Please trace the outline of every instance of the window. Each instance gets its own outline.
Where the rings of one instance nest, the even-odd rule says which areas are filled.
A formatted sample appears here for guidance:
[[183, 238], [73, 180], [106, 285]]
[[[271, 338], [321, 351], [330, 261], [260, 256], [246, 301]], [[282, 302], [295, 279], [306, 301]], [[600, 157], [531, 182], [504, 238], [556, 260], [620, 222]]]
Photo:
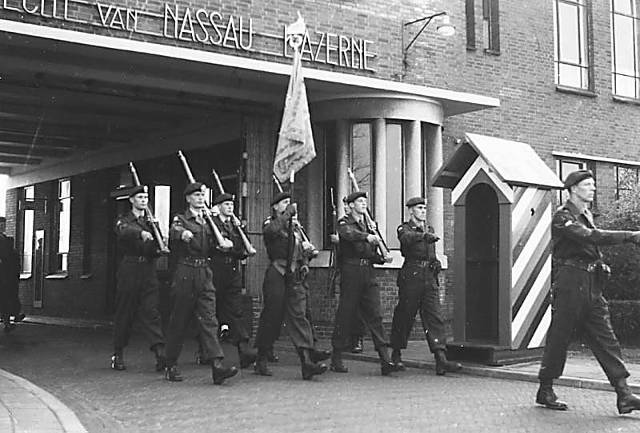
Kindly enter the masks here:
[[35, 186], [28, 186], [23, 189], [24, 201], [23, 225], [22, 248], [22, 273], [30, 275], [33, 270], [33, 246], [34, 224], [34, 220], [35, 212], [34, 208], [35, 196]]
[[[557, 167], [557, 172], [560, 179], [564, 182], [567, 175], [574, 171], [586, 169], [591, 170], [595, 178], [596, 176], [595, 163], [590, 161], [589, 163], [581, 160], [571, 159], [560, 159], [556, 161]], [[559, 191], [559, 201], [561, 205], [568, 196], [567, 190]], [[593, 208], [597, 208], [597, 189], [591, 207]]]
[[554, 0], [554, 43], [555, 49], [554, 53], [555, 81], [557, 85], [592, 90], [590, 64], [591, 66], [589, 47], [590, 34], [587, 23], [588, 15], [586, 0]]
[[615, 95], [632, 98], [640, 98], [640, 76], [638, 54], [639, 41], [638, 22], [639, 16], [635, 0], [612, 0], [611, 6], [612, 16], [611, 22], [612, 36], [612, 73], [613, 91]]
[[476, 50], [475, 20], [475, 0], [466, 0], [465, 3], [466, 25], [466, 37], [467, 43], [466, 45], [468, 50]]
[[71, 219], [71, 181], [68, 179], [63, 179], [58, 181], [58, 239], [57, 262], [57, 272], [68, 272], [68, 258], [70, 243]]
[[499, 21], [499, 5], [498, 0], [483, 0], [483, 38], [485, 50], [494, 53], [500, 53]]
[[616, 182], [616, 200], [625, 199], [630, 199], [638, 185], [638, 179], [639, 171], [638, 167], [620, 166], [615, 166]]
[[352, 127], [351, 150], [351, 168], [357, 181], [360, 190], [367, 192], [369, 200], [369, 207], [373, 210], [373, 200], [372, 179], [373, 175], [372, 152], [372, 132], [370, 123], [355, 123]]

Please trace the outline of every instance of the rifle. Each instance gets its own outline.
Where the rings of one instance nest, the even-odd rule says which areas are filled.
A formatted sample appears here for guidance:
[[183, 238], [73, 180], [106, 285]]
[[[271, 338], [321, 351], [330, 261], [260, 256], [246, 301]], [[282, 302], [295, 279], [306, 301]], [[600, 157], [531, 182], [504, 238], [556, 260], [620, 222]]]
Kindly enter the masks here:
[[[169, 254], [170, 250], [165, 243], [159, 230], [158, 221], [154, 216], [147, 203], [144, 209], [145, 216], [150, 225], [152, 229], [152, 234], [156, 242], [158, 247], [158, 251], [163, 254]], [[135, 186], [140, 186], [141, 184], [140, 180], [133, 162], [129, 162], [129, 166]]]
[[[232, 217], [237, 228], [245, 249], [248, 255], [251, 256], [255, 255], [257, 251], [252, 245], [250, 241], [242, 229], [240, 221], [236, 215], [232, 212]], [[212, 172], [214, 179], [221, 194], [226, 193], [220, 179], [215, 169], [213, 169]]]
[[[339, 244], [332, 241], [332, 248], [330, 253], [329, 264], [328, 285], [327, 289], [330, 296], [334, 296], [336, 291], [336, 282], [338, 274], [338, 266], [337, 259], [339, 248]], [[330, 187], [330, 196], [332, 211], [332, 235], [338, 237], [337, 228], [337, 211], [334, 194], [334, 189]]]
[[[369, 230], [380, 238], [380, 243], [378, 244], [378, 248], [382, 257], [387, 261], [389, 257], [391, 257], [389, 250], [378, 228], [376, 223], [371, 216], [369, 209], [366, 209], [364, 217], [367, 226]], [[353, 189], [357, 192], [360, 191], [357, 181], [353, 172], [350, 168], [346, 168], [351, 181]]]
[[[222, 235], [219, 229], [213, 220], [211, 214], [211, 210], [208, 203], [205, 198], [205, 209], [204, 216], [207, 223], [212, 230], [216, 239], [219, 249], [224, 243], [225, 239]], [[178, 156], [180, 159], [189, 182], [192, 183], [196, 182], [185, 156], [183, 154], [181, 151], [178, 151]]]

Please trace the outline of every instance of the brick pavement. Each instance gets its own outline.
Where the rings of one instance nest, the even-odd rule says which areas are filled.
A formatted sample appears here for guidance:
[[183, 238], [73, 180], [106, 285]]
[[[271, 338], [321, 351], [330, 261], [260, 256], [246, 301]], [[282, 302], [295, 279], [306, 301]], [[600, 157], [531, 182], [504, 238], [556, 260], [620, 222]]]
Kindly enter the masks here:
[[[79, 329], [24, 324], [10, 336], [0, 336], [0, 367], [25, 378], [50, 392], [75, 411], [89, 432], [287, 432], [592, 432], [631, 432], [640, 430], [640, 415], [618, 416], [615, 410], [615, 393], [558, 386], [557, 392], [571, 405], [571, 410], [563, 413], [538, 408], [533, 403], [536, 383], [458, 374], [445, 377], [436, 377], [430, 369], [413, 369], [390, 378], [380, 377], [378, 366], [372, 363], [348, 361], [351, 373], [342, 375], [329, 372], [312, 383], [302, 381], [295, 355], [283, 348], [289, 344], [282, 340], [282, 362], [273, 366], [275, 377], [257, 377], [247, 370], [224, 386], [212, 386], [208, 368], [194, 366], [192, 356], [195, 345], [189, 340], [180, 362], [186, 379], [183, 383], [166, 383], [153, 369], [153, 356], [146, 348], [143, 340], [136, 337], [126, 355], [129, 370], [115, 373], [108, 368], [110, 341], [109, 331], [102, 329]], [[227, 347], [232, 362], [236, 355]]]

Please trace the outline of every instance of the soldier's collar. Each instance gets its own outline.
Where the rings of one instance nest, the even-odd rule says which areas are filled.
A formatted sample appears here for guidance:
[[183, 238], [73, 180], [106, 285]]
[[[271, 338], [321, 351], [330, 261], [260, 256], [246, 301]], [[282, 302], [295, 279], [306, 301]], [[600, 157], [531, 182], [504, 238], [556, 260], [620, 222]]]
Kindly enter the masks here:
[[202, 216], [202, 212], [198, 213], [196, 213], [189, 207], [187, 210], [187, 215], [188, 219], [194, 219], [198, 217], [198, 216]]
[[[567, 200], [564, 205], [564, 208], [570, 212], [576, 217], [582, 214], [584, 214], [584, 212], [579, 209], [571, 200]], [[586, 210], [588, 211], [588, 207]]]

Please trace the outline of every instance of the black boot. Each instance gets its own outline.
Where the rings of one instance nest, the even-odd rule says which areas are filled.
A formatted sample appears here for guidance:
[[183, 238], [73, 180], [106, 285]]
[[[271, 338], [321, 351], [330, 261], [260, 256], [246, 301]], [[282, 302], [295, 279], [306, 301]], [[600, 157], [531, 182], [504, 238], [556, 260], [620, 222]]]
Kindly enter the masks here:
[[383, 347], [376, 349], [379, 355], [381, 368], [381, 376], [389, 376], [393, 372], [399, 371], [398, 367], [391, 361], [387, 347]]
[[169, 366], [165, 367], [165, 371], [164, 376], [165, 380], [167, 380], [173, 382], [179, 382], [183, 380], [183, 378], [180, 373], [176, 365], [171, 365], [173, 366]]
[[396, 367], [398, 371], [404, 371], [407, 369], [406, 368], [402, 361], [401, 356], [401, 350], [399, 349], [393, 349], [391, 357], [391, 360]]
[[310, 351], [309, 349], [298, 348], [297, 350], [301, 363], [302, 376], [304, 380], [311, 380], [314, 375], [318, 375], [322, 374], [327, 371], [327, 365], [323, 363], [316, 363], [311, 360]]
[[354, 353], [362, 353], [363, 351], [363, 337], [361, 336], [355, 336], [353, 337], [352, 338], [352, 347], [351, 352]]
[[623, 379], [618, 379], [615, 385], [615, 389], [617, 396], [617, 407], [619, 414], [626, 414], [631, 412], [634, 410], [640, 410], [640, 398], [632, 393], [629, 387], [625, 378], [621, 378]]
[[2, 316], [2, 321], [4, 325], [4, 333], [8, 333], [14, 330], [16, 326], [15, 324], [11, 323], [10, 317], [11, 316], [7, 314]]
[[157, 344], [152, 347], [152, 350], [154, 353], [156, 361], [155, 368], [156, 372], [164, 371], [166, 362], [165, 352], [163, 344]]
[[257, 354], [256, 363], [255, 361], [254, 369], [255, 373], [264, 376], [271, 376], [273, 375], [272, 371], [268, 367], [268, 350], [262, 349], [259, 348]]
[[436, 363], [436, 375], [444, 375], [448, 372], [454, 372], [458, 371], [463, 368], [460, 363], [447, 360], [444, 350], [436, 350], [434, 355]]
[[247, 341], [241, 341], [238, 345], [238, 352], [240, 367], [242, 369], [248, 368], [250, 366], [255, 362], [257, 358], [257, 354], [255, 350], [249, 347]]
[[123, 354], [122, 350], [116, 350], [112, 356], [111, 359], [111, 369], [119, 371], [125, 370], [126, 368], [124, 361]]
[[310, 349], [310, 358], [312, 362], [316, 363], [324, 361], [330, 358], [331, 356], [331, 351], [329, 350], [318, 350], [314, 348], [315, 349]]
[[347, 367], [344, 365], [341, 352], [334, 348], [331, 358], [331, 362], [330, 367], [331, 371], [339, 373], [347, 373], [348, 371]]
[[552, 384], [552, 380], [540, 380], [540, 386], [537, 392], [536, 399], [536, 403], [544, 406], [547, 408], [555, 410], [560, 410], [564, 411], [568, 409], [568, 405], [564, 402], [557, 399], [557, 396], [553, 390]]
[[223, 384], [225, 380], [234, 376], [238, 373], [238, 369], [234, 366], [228, 367], [224, 367], [222, 362], [222, 358], [214, 358], [212, 364], [212, 374], [213, 384], [219, 385]]
[[276, 363], [280, 360], [279, 359], [278, 355], [274, 353], [273, 347], [271, 347], [266, 351], [267, 361], [272, 363]]

